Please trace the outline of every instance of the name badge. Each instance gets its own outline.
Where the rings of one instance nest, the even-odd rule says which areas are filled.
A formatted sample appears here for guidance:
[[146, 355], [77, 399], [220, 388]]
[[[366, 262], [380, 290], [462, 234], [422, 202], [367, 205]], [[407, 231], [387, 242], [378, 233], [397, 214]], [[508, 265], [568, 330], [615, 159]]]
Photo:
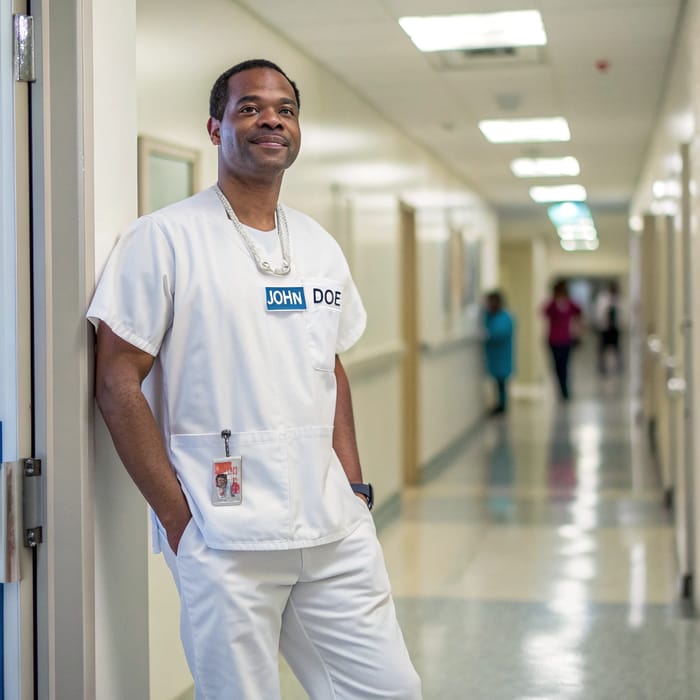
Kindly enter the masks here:
[[266, 305], [268, 311], [293, 310], [304, 310], [307, 308], [304, 287], [265, 287]]
[[232, 457], [226, 457], [213, 460], [213, 472], [211, 498], [213, 506], [233, 506], [242, 504], [242, 457], [238, 456]]

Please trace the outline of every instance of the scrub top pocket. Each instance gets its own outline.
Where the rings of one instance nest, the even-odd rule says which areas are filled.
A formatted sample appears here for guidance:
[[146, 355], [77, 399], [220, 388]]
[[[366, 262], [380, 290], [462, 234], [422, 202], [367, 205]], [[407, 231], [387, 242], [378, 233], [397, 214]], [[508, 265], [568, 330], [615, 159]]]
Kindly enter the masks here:
[[211, 492], [213, 475], [212, 460], [224, 457], [224, 444], [219, 434], [174, 434], [170, 440], [170, 452], [191, 508], [194, 520], [208, 546], [223, 549], [241, 549], [256, 548], [259, 543], [287, 542], [289, 538], [289, 494], [286, 439], [276, 432], [257, 432], [231, 433], [230, 450], [232, 456], [241, 457], [243, 465], [242, 503], [226, 507], [212, 505]]
[[337, 349], [337, 341], [344, 293], [336, 281], [319, 279], [307, 283], [308, 307], [305, 315], [307, 336], [312, 365], [315, 370], [332, 372], [335, 368], [335, 357]]

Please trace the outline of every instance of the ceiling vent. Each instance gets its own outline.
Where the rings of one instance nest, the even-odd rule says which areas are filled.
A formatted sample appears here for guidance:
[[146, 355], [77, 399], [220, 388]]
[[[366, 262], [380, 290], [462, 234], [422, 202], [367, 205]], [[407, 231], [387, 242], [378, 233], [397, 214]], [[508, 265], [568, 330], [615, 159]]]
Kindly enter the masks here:
[[432, 66], [438, 71], [454, 71], [506, 67], [510, 68], [520, 65], [532, 65], [544, 62], [541, 47], [533, 46], [525, 47], [506, 47], [465, 49], [429, 52], [425, 54]]

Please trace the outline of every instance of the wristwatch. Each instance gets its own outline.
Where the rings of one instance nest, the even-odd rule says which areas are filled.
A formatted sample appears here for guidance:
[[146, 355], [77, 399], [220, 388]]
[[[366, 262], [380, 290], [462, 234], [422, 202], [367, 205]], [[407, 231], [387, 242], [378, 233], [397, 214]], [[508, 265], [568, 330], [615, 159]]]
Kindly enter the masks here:
[[374, 502], [373, 488], [371, 483], [351, 483], [351, 487], [354, 493], [358, 493], [364, 496], [367, 500], [367, 506], [369, 510], [372, 510]]

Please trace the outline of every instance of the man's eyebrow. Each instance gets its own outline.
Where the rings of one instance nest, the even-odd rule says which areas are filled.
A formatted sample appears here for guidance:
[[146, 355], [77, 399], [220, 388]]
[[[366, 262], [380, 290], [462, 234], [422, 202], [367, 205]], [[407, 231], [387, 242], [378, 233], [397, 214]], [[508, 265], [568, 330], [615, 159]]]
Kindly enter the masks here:
[[[261, 95], [251, 94], [242, 96], [237, 100], [236, 105], [246, 102], [256, 102], [262, 100]], [[294, 106], [298, 108], [298, 105], [295, 99], [290, 97], [284, 97], [277, 100], [281, 104], [289, 104]]]

